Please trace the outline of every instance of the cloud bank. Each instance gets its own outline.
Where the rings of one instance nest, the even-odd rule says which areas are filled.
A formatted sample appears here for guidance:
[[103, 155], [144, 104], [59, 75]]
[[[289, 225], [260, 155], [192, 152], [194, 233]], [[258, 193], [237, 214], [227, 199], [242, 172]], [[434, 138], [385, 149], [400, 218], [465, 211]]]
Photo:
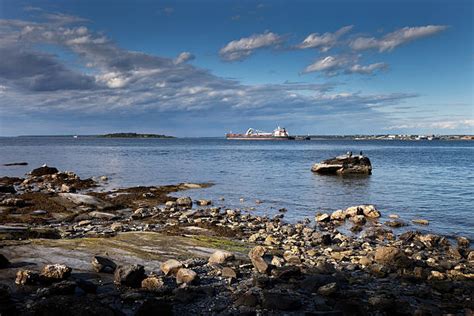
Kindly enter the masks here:
[[[344, 87], [333, 83], [291, 83], [246, 85], [238, 81], [217, 76], [209, 71], [187, 63], [195, 57], [189, 52], [183, 52], [174, 58], [152, 55], [121, 48], [104, 34], [89, 30], [84, 19], [58, 14], [48, 14], [38, 21], [12, 20], [0, 20], [0, 110], [5, 117], [17, 117], [22, 114], [35, 115], [67, 113], [66, 117], [89, 116], [109, 118], [117, 115], [162, 113], [191, 120], [197, 117], [230, 122], [236, 119], [287, 122], [298, 122], [347, 115], [371, 118], [380, 124], [384, 119], [380, 109], [417, 97], [411, 93], [364, 94], [360, 92], [343, 91]], [[230, 42], [221, 49], [220, 55], [225, 61], [242, 60], [260, 49], [277, 47], [284, 39], [271, 31]], [[330, 74], [348, 71], [359, 73], [372, 73], [386, 67], [381, 63], [359, 66], [356, 59], [331, 55], [318, 60], [306, 68], [305, 73], [320, 71]], [[45, 46], [57, 48], [57, 52], [66, 51], [71, 57], [65, 59], [58, 54], [40, 50]], [[319, 49], [335, 44], [329, 40], [322, 46], [313, 41], [311, 45]], [[349, 26], [336, 31], [338, 37], [349, 30]]]

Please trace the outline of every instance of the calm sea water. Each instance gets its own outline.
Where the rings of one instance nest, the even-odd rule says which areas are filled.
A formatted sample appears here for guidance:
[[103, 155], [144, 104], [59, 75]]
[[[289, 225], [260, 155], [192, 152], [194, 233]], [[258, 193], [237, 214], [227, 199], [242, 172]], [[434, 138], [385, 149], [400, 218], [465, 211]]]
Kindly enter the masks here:
[[[0, 175], [21, 176], [30, 170], [45, 163], [63, 170], [73, 170], [82, 177], [106, 175], [110, 178], [109, 187], [171, 184], [183, 182], [211, 182], [215, 185], [207, 189], [185, 191], [179, 194], [199, 198], [209, 198], [219, 205], [243, 208], [256, 208], [252, 212], [271, 215], [277, 213], [280, 208], [288, 209], [285, 218], [289, 221], [297, 221], [306, 217], [313, 218], [317, 211], [329, 211], [365, 203], [375, 204], [385, 215], [395, 213], [408, 221], [414, 218], [422, 218], [430, 220], [430, 225], [420, 229], [448, 235], [466, 235], [474, 239], [474, 155], [474, 143], [466, 141], [447, 142], [435, 141], [406, 142], [400, 141], [230, 141], [223, 139], [144, 139], [52, 138], [0, 138], [0, 163], [27, 161], [29, 166], [0, 167]], [[350, 151], [357, 153], [361, 150], [371, 159], [373, 166], [373, 175], [366, 177], [321, 176], [310, 172], [311, 165], [315, 162]], [[262, 204], [255, 204], [256, 199], [261, 200]]]

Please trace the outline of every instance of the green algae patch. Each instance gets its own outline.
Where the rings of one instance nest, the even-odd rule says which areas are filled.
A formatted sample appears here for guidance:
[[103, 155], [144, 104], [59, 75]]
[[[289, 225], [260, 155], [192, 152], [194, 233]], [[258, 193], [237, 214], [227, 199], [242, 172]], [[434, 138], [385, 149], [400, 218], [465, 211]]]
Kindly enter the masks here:
[[137, 258], [146, 261], [161, 261], [173, 258], [179, 258], [186, 259], [192, 256], [208, 257], [217, 249], [221, 249], [231, 251], [239, 255], [243, 255], [248, 252], [248, 248], [244, 243], [224, 238], [201, 236], [193, 236], [189, 237], [177, 236], [173, 236], [152, 232], [125, 232], [109, 238], [91, 238], [69, 239], [52, 240], [48, 239], [36, 239], [32, 240], [30, 245], [34, 247], [63, 249], [70, 256], [76, 254], [83, 256], [85, 254], [107, 254], [114, 257], [118, 257]]
[[250, 249], [249, 245], [244, 243], [244, 242], [233, 240], [227, 238], [223, 238], [211, 236], [193, 236], [189, 238], [191, 238], [205, 246], [212, 248], [220, 249], [243, 254], [246, 254]]

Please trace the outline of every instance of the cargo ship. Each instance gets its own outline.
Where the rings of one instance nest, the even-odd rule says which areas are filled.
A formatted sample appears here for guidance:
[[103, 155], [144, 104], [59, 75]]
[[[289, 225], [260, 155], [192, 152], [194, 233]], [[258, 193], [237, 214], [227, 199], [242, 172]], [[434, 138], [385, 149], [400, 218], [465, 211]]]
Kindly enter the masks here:
[[272, 133], [260, 131], [252, 128], [249, 128], [245, 134], [230, 133], [226, 134], [226, 139], [241, 140], [293, 140], [296, 138], [289, 135], [285, 128], [282, 128], [278, 126]]

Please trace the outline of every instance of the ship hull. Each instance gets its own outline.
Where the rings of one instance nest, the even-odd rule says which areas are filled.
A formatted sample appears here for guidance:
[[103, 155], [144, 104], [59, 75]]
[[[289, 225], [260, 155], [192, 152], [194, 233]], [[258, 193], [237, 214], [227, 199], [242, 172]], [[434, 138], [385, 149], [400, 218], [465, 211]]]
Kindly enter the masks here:
[[278, 137], [274, 136], [253, 135], [237, 134], [228, 134], [227, 136], [226, 134], [226, 138], [230, 140], [294, 140], [295, 138], [291, 136]]

